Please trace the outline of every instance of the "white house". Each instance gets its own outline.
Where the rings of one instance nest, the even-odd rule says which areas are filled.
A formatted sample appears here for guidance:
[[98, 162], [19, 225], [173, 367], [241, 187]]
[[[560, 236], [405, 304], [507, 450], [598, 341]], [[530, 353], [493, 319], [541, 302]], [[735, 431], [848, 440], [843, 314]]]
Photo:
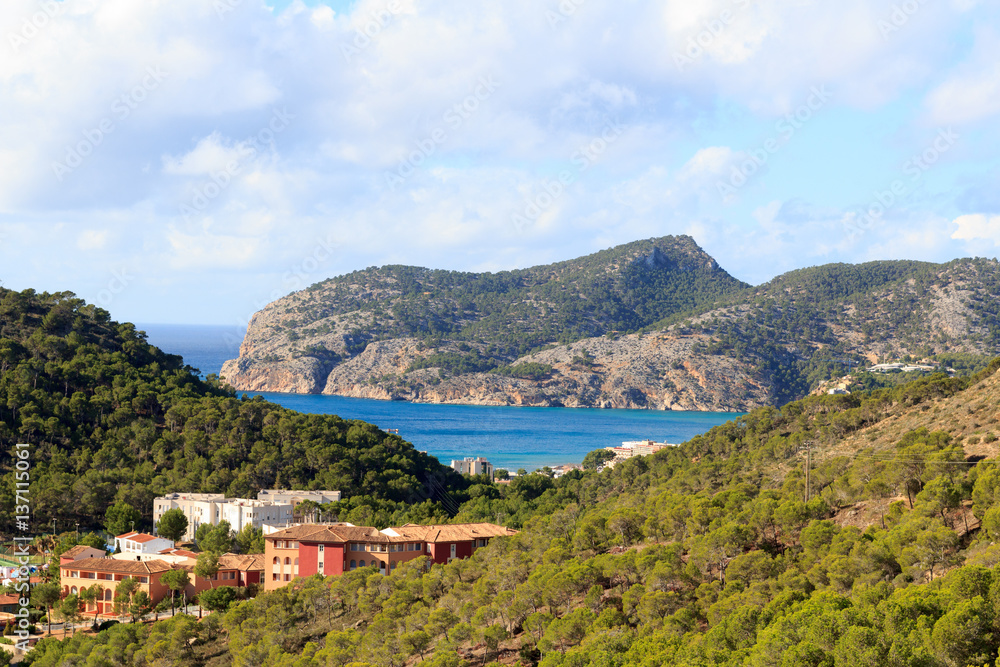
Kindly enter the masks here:
[[143, 533], [133, 532], [120, 535], [115, 537], [116, 549], [125, 554], [156, 554], [166, 549], [170, 549], [174, 548], [174, 542], [170, 540]]

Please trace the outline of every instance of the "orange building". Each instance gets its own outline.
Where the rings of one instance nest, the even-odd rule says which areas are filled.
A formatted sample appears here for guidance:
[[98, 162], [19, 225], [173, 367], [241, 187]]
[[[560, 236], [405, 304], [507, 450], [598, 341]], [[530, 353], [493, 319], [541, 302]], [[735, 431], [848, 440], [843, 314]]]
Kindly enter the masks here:
[[236, 554], [225, 554], [219, 557], [219, 571], [210, 579], [196, 576], [194, 572], [197, 554], [187, 552], [191, 557], [177, 553], [164, 555], [164, 559], [148, 558], [127, 559], [119, 558], [85, 558], [61, 564], [60, 571], [63, 597], [79, 592], [96, 584], [102, 589], [98, 602], [88, 604], [83, 611], [103, 615], [114, 615], [114, 592], [118, 584], [127, 577], [136, 578], [140, 590], [146, 591], [154, 605], [171, 595], [171, 590], [160, 581], [163, 573], [176, 569], [186, 570], [191, 581], [184, 593], [190, 598], [204, 590], [220, 586], [238, 587], [261, 583], [263, 570], [263, 557], [259, 554], [242, 555]]
[[400, 563], [425, 555], [434, 563], [445, 563], [455, 558], [467, 558], [495, 537], [514, 535], [518, 532], [492, 523], [425, 526], [413, 524], [382, 530], [339, 523], [335, 524], [310, 524], [291, 527], [265, 536], [264, 575], [264, 590], [275, 590], [295, 579], [319, 573], [325, 576], [335, 576], [357, 568], [377, 567], [382, 574], [391, 573]]
[[61, 565], [61, 582], [64, 597], [79, 592], [96, 584], [101, 588], [101, 594], [95, 610], [93, 603], [83, 610], [108, 615], [113, 613], [113, 599], [116, 585], [129, 576], [139, 583], [138, 589], [146, 592], [155, 603], [170, 595], [170, 589], [159, 580], [162, 574], [172, 569], [171, 565], [161, 560], [141, 561], [122, 560], [110, 558], [86, 558]]

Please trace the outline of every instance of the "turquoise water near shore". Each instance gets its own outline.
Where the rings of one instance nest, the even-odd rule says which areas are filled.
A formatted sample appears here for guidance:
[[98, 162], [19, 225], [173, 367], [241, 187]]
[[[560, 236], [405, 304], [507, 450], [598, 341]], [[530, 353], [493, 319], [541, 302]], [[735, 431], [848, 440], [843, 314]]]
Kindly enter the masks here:
[[[452, 460], [469, 456], [485, 456], [495, 467], [513, 470], [580, 462], [588, 451], [619, 444], [623, 441], [646, 439], [679, 443], [737, 417], [743, 413], [687, 412], [443, 405], [347, 398], [337, 396], [259, 393], [268, 400], [302, 413], [335, 414], [345, 419], [358, 419], [372, 423], [384, 429], [399, 429], [400, 436], [447, 464]], [[136, 326], [147, 332], [149, 341], [168, 352], [182, 355], [188, 364], [197, 368], [205, 375], [219, 372], [224, 361], [238, 356], [239, 338], [233, 327], [149, 324]]]

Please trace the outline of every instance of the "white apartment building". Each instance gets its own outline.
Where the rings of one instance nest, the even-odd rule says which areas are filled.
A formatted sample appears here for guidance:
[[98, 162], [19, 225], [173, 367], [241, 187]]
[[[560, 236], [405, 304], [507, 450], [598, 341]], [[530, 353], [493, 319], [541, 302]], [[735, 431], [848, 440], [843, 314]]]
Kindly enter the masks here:
[[260, 491], [257, 496], [257, 500], [270, 501], [276, 503], [285, 503], [294, 505], [309, 500], [321, 504], [341, 501], [341, 491], [335, 491], [321, 490], [313, 491], [268, 489]]
[[255, 528], [262, 528], [264, 524], [275, 524], [290, 523], [293, 518], [293, 504], [247, 499], [230, 499], [220, 507], [220, 519], [228, 522], [234, 531], [240, 531], [247, 525], [251, 525]]
[[478, 475], [482, 474], [490, 476], [492, 479], [494, 470], [492, 465], [483, 457], [467, 457], [463, 460], [454, 460], [450, 463], [452, 468], [461, 474]]
[[[294, 507], [305, 501], [311, 501], [320, 505], [340, 501], [342, 496], [340, 491], [322, 490], [311, 491], [295, 490], [268, 489], [258, 492], [257, 500], [264, 500], [276, 503], [285, 503], [290, 504]], [[298, 513], [293, 511], [292, 523], [316, 522], [318, 518], [316, 512]], [[269, 525], [282, 525], [286, 527], [291, 524], [276, 523]]]
[[220, 519], [218, 513], [220, 503], [226, 502], [225, 494], [220, 493], [216, 494], [202, 493], [172, 493], [154, 499], [153, 517], [154, 523], [158, 523], [163, 514], [167, 511], [173, 509], [180, 509], [188, 520], [187, 531], [183, 537], [184, 540], [193, 540], [197, 528], [202, 524], [217, 525]]
[[193, 540], [196, 532], [202, 524], [217, 525], [223, 520], [228, 521], [232, 529], [238, 532], [248, 524], [260, 529], [264, 523], [287, 523], [292, 521], [293, 504], [287, 503], [273, 502], [269, 500], [237, 499], [228, 498], [221, 494], [173, 493], [154, 499], [153, 518], [157, 523], [165, 512], [172, 509], [180, 509], [188, 520], [188, 526], [183, 540]]

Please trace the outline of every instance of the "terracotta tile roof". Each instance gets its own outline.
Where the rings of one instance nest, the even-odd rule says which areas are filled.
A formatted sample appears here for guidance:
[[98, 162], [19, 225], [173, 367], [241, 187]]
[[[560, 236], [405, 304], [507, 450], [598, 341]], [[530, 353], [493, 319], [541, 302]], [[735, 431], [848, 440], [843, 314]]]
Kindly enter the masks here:
[[[60, 558], [64, 558], [68, 557], [73, 558], [93, 548], [89, 546], [85, 545], [77, 545], [68, 550], [62, 554], [61, 554]], [[99, 549], [95, 549], [99, 551], [104, 551]]]
[[287, 528], [266, 536], [265, 540], [286, 540], [342, 543], [352, 541], [360, 541], [386, 543], [399, 540], [380, 533], [377, 528], [327, 524], [309, 524]]
[[322, 542], [343, 543], [348, 542], [387, 543], [406, 542], [416, 540], [430, 542], [453, 542], [516, 535], [517, 531], [490, 523], [472, 523], [468, 524], [438, 525], [424, 526], [414, 524], [407, 524], [398, 528], [387, 529], [388, 534], [379, 531], [375, 528], [338, 525], [316, 524], [296, 526], [279, 531], [266, 536], [266, 540], [293, 540], [301, 542]]
[[61, 567], [81, 571], [88, 571], [109, 572], [125, 574], [154, 574], [167, 571], [172, 569], [171, 565], [161, 560], [138, 561], [124, 560], [109, 558], [86, 558]]
[[190, 550], [173, 548], [159, 550], [158, 554], [166, 555], [170, 555], [181, 556], [189, 558], [197, 558], [199, 554]]
[[264, 567], [264, 558], [262, 554], [235, 554], [227, 553], [219, 557], [219, 565], [220, 569], [233, 569], [243, 571], [263, 571]]
[[19, 604], [19, 597], [15, 595], [9, 595], [5, 594], [0, 596], [0, 605]]
[[432, 543], [441, 542], [469, 541], [477, 539], [516, 535], [518, 531], [490, 523], [472, 523], [468, 524], [434, 525], [424, 526], [414, 524], [408, 524], [392, 530], [407, 539], [416, 539]]

